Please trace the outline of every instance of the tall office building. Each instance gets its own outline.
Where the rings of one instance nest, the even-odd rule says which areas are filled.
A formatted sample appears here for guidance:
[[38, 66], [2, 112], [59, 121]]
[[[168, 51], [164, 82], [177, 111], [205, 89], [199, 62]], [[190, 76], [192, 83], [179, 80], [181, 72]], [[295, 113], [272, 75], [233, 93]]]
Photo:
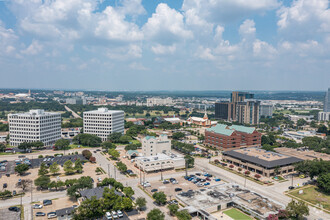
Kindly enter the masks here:
[[50, 146], [54, 144], [57, 140], [61, 138], [61, 113], [46, 112], [40, 109], [35, 110], [30, 110], [29, 112], [23, 113], [9, 114], [8, 117], [9, 125], [10, 145], [17, 146], [21, 143], [26, 142], [34, 142], [39, 141], [43, 142], [45, 146]]
[[231, 121], [237, 121], [241, 123], [252, 124], [258, 124], [259, 122], [260, 101], [253, 100], [254, 94], [243, 92], [232, 92], [231, 97], [231, 102], [221, 102], [215, 104], [215, 118], [220, 119]]
[[328, 88], [328, 91], [326, 93], [324, 103], [324, 112], [330, 112], [330, 88]]
[[118, 110], [109, 110], [106, 108], [99, 108], [98, 110], [88, 111], [83, 113], [83, 127], [84, 133], [90, 134], [94, 134], [102, 139], [102, 141], [106, 141], [108, 136], [113, 133], [115, 132], [119, 132], [123, 134], [124, 134], [124, 111]]
[[268, 117], [272, 117], [273, 112], [274, 108], [274, 106], [272, 105], [261, 105], [260, 108], [260, 116], [263, 116], [267, 118]]

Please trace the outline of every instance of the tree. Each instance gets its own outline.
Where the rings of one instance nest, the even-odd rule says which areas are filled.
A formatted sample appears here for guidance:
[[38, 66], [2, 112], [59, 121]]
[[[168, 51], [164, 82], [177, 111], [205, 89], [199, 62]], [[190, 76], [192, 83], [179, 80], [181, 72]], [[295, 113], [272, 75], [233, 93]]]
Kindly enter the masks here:
[[32, 148], [32, 147], [31, 143], [25, 142], [23, 142], [19, 144], [18, 148], [24, 150], [26, 153], [27, 150]]
[[127, 167], [124, 163], [120, 162], [115, 163], [117, 164], [118, 169], [122, 172], [126, 172], [127, 171]]
[[22, 179], [21, 182], [16, 184], [18, 186], [16, 187], [22, 188], [23, 192], [24, 191], [28, 188], [27, 187], [31, 186], [32, 182], [32, 180], [30, 179]]
[[172, 215], [172, 216], [176, 215], [177, 212], [179, 208], [179, 206], [175, 204], [171, 204], [168, 206], [169, 212], [170, 210], [170, 215]]
[[70, 141], [66, 139], [60, 139], [56, 141], [55, 144], [55, 149], [58, 150], [63, 150], [68, 149], [69, 145], [70, 145]]
[[247, 176], [250, 175], [250, 171], [246, 171], [243, 173]]
[[187, 168], [191, 168], [194, 167], [194, 158], [193, 157], [189, 155], [185, 155], [184, 157]]
[[111, 157], [115, 160], [117, 160], [117, 159], [120, 155], [120, 154], [117, 150], [113, 149], [109, 149], [109, 151], [108, 152]]
[[255, 174], [254, 176], [258, 181], [259, 179], [260, 177], [261, 179], [261, 175], [257, 174]]
[[156, 209], [152, 209], [147, 215], [147, 220], [164, 220], [165, 218], [165, 217], [164, 213], [159, 210], [160, 209], [154, 208]]
[[127, 210], [131, 210], [133, 206], [132, 201], [130, 198], [125, 197], [120, 200], [122, 201], [118, 201], [118, 202], [122, 209]]
[[293, 200], [287, 205], [286, 209], [290, 217], [294, 217], [292, 218], [299, 220], [299, 219], [303, 219], [303, 216], [305, 216], [309, 215], [309, 209], [305, 202], [301, 201], [295, 202], [297, 201]]
[[162, 205], [166, 203], [167, 199], [167, 198], [164, 192], [157, 192], [152, 195], [152, 196], [159, 205]]
[[242, 171], [242, 168], [239, 167], [238, 170], [239, 172]]
[[328, 128], [324, 125], [322, 125], [318, 128], [317, 132], [320, 133], [329, 134], [330, 132], [329, 130], [328, 132]]
[[330, 174], [329, 172], [327, 173], [321, 174], [317, 179], [317, 183], [320, 189], [326, 193], [330, 193]]
[[83, 169], [83, 167], [82, 163], [80, 159], [77, 159], [74, 164], [75, 164], [74, 169], [74, 171], [75, 169], [77, 173], [82, 173]]
[[92, 163], [95, 163], [96, 162], [96, 158], [94, 157], [90, 157], [89, 161]]
[[180, 210], [182, 211], [178, 211], [176, 214], [176, 215], [178, 219], [179, 220], [191, 220], [192, 218], [190, 214], [189, 214], [187, 210]]
[[0, 152], [4, 152], [6, 148], [6, 145], [2, 143], [0, 143]]
[[280, 173], [281, 169], [279, 166], [276, 166], [274, 169], [275, 176], [276, 176]]
[[66, 174], [67, 175], [72, 175], [75, 171], [73, 167], [73, 164], [71, 160], [67, 160], [64, 164], [63, 167]]
[[75, 220], [96, 219], [104, 215], [103, 208], [102, 200], [95, 199], [97, 198], [93, 196], [91, 199], [85, 199], [75, 211], [73, 218]]
[[58, 188], [59, 188], [65, 185], [65, 183], [64, 182], [59, 180], [60, 181], [53, 181], [48, 184], [48, 187], [51, 188], [55, 188], [57, 192]]
[[101, 145], [102, 141], [102, 139], [96, 135], [88, 134], [82, 133], [84, 134], [79, 134], [73, 138], [73, 143], [78, 144], [85, 145], [83, 146], [97, 147]]
[[29, 171], [29, 166], [26, 164], [20, 164], [15, 167], [15, 172], [20, 173], [18, 174], [23, 175], [28, 169]]
[[38, 175], [41, 176], [48, 174], [48, 172], [49, 172], [47, 167], [45, 163], [43, 161], [43, 164], [42, 162], [38, 171]]
[[12, 192], [8, 190], [4, 190], [2, 193], [0, 190], [0, 198], [5, 199], [3, 198], [11, 197], [12, 196]]
[[113, 133], [108, 136], [108, 140], [112, 142], [113, 143], [119, 143], [119, 140], [122, 135], [123, 134], [119, 132], [115, 132]]
[[176, 132], [172, 134], [172, 138], [175, 140], [177, 140], [181, 139], [185, 137], [185, 134], [182, 132]]
[[40, 141], [37, 141], [32, 143], [33, 145], [33, 147], [37, 148], [35, 149], [39, 149], [42, 148], [44, 145], [44, 143]]
[[41, 176], [34, 180], [34, 184], [37, 186], [38, 186], [43, 189], [48, 188], [48, 184], [50, 183], [50, 179], [49, 177], [45, 175], [41, 175]]
[[128, 144], [132, 139], [130, 136], [126, 135], [122, 135], [119, 139], [119, 143], [124, 144]]
[[234, 167], [235, 166], [231, 164], [230, 166], [229, 164], [229, 168], [233, 169]]
[[107, 150], [110, 149], [116, 149], [116, 145], [110, 141], [106, 141], [101, 144], [102, 148]]
[[51, 164], [49, 168], [50, 172], [54, 175], [57, 174], [60, 170], [60, 168], [58, 164], [56, 163], [58, 162], [54, 162], [52, 165]]
[[123, 192], [126, 196], [130, 198], [131, 197], [133, 196], [135, 192], [134, 191], [132, 188], [133, 187], [124, 187]]
[[140, 210], [145, 207], [146, 207], [146, 203], [147, 203], [145, 198], [141, 197], [138, 197], [136, 200], [136, 204], [139, 210]]
[[303, 126], [307, 124], [307, 121], [301, 118], [301, 120], [300, 118], [297, 122], [297, 126], [300, 126], [298, 127]]
[[92, 155], [92, 153], [88, 150], [84, 150], [83, 149], [82, 154], [88, 161]]

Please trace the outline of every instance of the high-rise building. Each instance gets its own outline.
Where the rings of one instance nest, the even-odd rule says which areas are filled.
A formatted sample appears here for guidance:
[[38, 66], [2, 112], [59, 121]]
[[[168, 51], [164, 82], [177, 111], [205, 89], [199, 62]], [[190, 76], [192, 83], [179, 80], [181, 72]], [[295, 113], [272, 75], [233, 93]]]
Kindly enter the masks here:
[[274, 108], [274, 106], [272, 105], [261, 105], [260, 108], [260, 116], [263, 116], [267, 118], [268, 117], [272, 117], [273, 112]]
[[10, 141], [10, 145], [17, 146], [21, 143], [26, 142], [32, 142], [41, 141], [46, 146], [50, 146], [54, 144], [57, 140], [61, 138], [61, 114], [52, 112], [46, 112], [40, 109], [32, 110], [28, 112], [24, 113], [8, 114], [9, 128]]
[[215, 103], [215, 118], [218, 119], [228, 120], [229, 111], [229, 107], [227, 106], [231, 103], [229, 102], [222, 102], [218, 103]]
[[248, 100], [250, 101], [240, 102], [236, 103], [236, 117], [234, 121], [245, 124], [258, 124], [259, 122], [260, 101], [252, 100]]
[[321, 121], [330, 121], [330, 112], [319, 112], [318, 115], [318, 120]]
[[124, 134], [124, 111], [118, 110], [109, 110], [106, 108], [99, 108], [98, 110], [88, 111], [83, 113], [83, 127], [84, 133], [90, 134], [94, 134], [102, 139], [102, 141], [106, 141], [109, 135], [115, 132], [119, 132], [123, 134]]
[[326, 93], [324, 103], [324, 112], [330, 112], [330, 88], [328, 88], [328, 91]]
[[244, 99], [252, 99], [254, 98], [254, 94], [252, 94], [245, 92], [234, 91], [233, 93], [232, 91], [231, 98], [231, 102], [235, 103], [238, 102], [242, 102], [246, 100]]

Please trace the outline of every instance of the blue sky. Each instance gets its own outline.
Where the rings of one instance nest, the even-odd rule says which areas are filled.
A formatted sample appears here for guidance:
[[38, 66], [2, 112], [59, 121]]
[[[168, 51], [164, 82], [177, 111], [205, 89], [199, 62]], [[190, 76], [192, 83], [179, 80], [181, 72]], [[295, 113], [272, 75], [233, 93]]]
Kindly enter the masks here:
[[91, 89], [96, 90], [259, 90], [324, 90], [330, 86], [330, 17], [329, 0], [298, 0], [292, 1], [268, 0], [137, 0], [0, 0], [0, 87], [7, 88]]

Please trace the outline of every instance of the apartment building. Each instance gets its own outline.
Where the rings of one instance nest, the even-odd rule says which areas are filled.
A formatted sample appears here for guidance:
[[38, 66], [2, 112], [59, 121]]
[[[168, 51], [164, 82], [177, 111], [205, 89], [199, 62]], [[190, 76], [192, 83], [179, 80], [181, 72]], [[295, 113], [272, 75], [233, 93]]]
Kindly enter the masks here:
[[84, 133], [96, 135], [102, 139], [102, 141], [106, 141], [108, 136], [113, 133], [115, 132], [119, 132], [123, 134], [124, 134], [124, 111], [118, 110], [109, 110], [106, 108], [98, 108], [98, 110], [88, 111], [83, 113], [83, 127]]
[[39, 141], [43, 142], [45, 146], [52, 146], [57, 140], [61, 138], [61, 114], [52, 112], [46, 112], [40, 109], [36, 109], [25, 113], [21, 113], [9, 114], [8, 117], [9, 125], [10, 145], [17, 146], [21, 143], [26, 142], [34, 142]]

